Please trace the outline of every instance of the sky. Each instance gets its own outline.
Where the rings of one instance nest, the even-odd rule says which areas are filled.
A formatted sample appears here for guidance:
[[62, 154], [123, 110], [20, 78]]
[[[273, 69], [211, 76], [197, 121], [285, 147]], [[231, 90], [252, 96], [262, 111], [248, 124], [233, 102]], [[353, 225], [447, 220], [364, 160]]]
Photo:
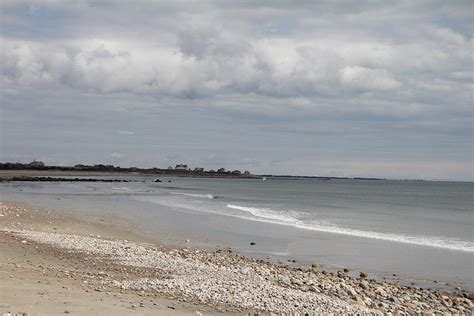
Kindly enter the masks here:
[[159, 167], [185, 163], [192, 167], [239, 169], [258, 174], [278, 174], [473, 181], [473, 71], [473, 1], [188, 1], [111, 0], [45, 1], [1, 0], [0, 92], [0, 160], [26, 162], [36, 159], [49, 164], [67, 165], [104, 163], [122, 166]]

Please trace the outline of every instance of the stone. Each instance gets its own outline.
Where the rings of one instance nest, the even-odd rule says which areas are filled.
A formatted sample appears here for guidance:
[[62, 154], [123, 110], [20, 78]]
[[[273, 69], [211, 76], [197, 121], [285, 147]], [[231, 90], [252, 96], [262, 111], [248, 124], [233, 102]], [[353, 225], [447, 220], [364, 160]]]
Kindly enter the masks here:
[[257, 244], [254, 242], [250, 242], [251, 247], [252, 246]]
[[281, 276], [280, 279], [279, 279], [282, 284], [286, 285], [290, 285], [291, 283], [291, 281], [289, 277], [285, 276]]
[[370, 287], [368, 282], [364, 280], [359, 283], [359, 287], [360, 287], [365, 290], [368, 290], [369, 288]]
[[360, 278], [367, 278], [368, 276], [368, 274], [364, 272], [360, 272]]
[[313, 263], [311, 266], [313, 270], [316, 270], [320, 268], [320, 265], [317, 263]]

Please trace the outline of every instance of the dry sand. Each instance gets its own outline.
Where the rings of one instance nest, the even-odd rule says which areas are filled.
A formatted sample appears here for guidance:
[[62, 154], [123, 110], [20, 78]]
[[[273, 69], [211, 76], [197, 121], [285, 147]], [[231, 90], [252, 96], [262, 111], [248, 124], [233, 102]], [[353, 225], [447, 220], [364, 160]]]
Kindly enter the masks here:
[[[81, 257], [65, 253], [58, 249], [42, 244], [24, 243], [13, 235], [0, 232], [0, 315], [8, 314], [15, 315], [63, 315], [67, 314], [76, 315], [195, 315], [223, 314], [218, 309], [154, 295], [148, 294], [144, 295], [135, 291], [125, 291], [115, 288], [100, 289], [94, 279], [102, 271], [101, 267], [88, 264]], [[105, 238], [129, 239], [144, 242], [148, 242], [139, 236], [104, 225], [87, 223], [76, 219], [49, 216], [47, 211], [34, 209], [23, 204], [8, 202], [0, 204], [0, 226], [16, 229], [28, 228], [36, 230], [90, 236], [100, 235]]]

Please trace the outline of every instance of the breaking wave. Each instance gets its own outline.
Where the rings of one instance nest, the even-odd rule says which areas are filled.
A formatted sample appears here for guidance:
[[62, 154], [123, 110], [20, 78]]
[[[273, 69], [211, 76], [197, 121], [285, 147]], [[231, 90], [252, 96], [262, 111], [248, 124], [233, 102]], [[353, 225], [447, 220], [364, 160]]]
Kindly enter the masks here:
[[322, 224], [314, 221], [306, 222], [292, 216], [291, 213], [274, 211], [268, 208], [259, 208], [227, 204], [227, 207], [233, 209], [250, 213], [254, 218], [245, 217], [251, 219], [263, 222], [291, 226], [302, 229], [330, 233], [366, 238], [423, 246], [434, 247], [467, 252], [474, 252], [474, 242], [455, 239], [447, 239], [431, 236], [417, 236], [401, 234], [385, 233], [353, 229], [340, 227], [333, 225]]

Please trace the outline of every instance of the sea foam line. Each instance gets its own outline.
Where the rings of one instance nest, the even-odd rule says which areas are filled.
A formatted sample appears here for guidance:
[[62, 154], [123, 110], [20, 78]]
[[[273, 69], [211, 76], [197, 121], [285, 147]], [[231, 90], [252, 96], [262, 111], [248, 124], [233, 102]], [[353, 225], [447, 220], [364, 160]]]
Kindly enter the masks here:
[[400, 234], [383, 233], [371, 231], [366, 231], [335, 226], [320, 225], [315, 223], [309, 224], [297, 219], [281, 215], [275, 214], [276, 212], [267, 208], [258, 208], [228, 204], [227, 207], [233, 209], [248, 212], [258, 218], [245, 218], [270, 223], [295, 227], [303, 229], [321, 232], [338, 234], [366, 238], [402, 243], [440, 248], [466, 252], [474, 252], [474, 243], [467, 241], [444, 239], [432, 236], [415, 236]]
[[236, 205], [232, 204], [226, 204], [227, 208], [238, 210], [248, 213], [253, 216], [225, 212], [225, 210], [221, 210], [199, 207], [194, 204], [188, 204], [172, 202], [153, 198], [146, 198], [141, 197], [136, 199], [147, 202], [156, 203], [171, 207], [174, 207], [215, 214], [234, 217], [249, 220], [286, 226], [313, 231], [365, 238], [401, 243], [459, 251], [473, 253], [474, 251], [474, 243], [468, 241], [444, 239], [432, 236], [412, 236], [408, 235], [384, 233], [369, 231], [365, 231], [340, 227], [333, 225], [322, 225], [315, 223], [306, 223], [298, 219], [280, 214], [275, 214], [276, 212], [268, 208], [260, 208]]
[[195, 194], [179, 192], [169, 192], [170, 194], [175, 195], [180, 195], [192, 197], [205, 198], [210, 199], [214, 199], [217, 197], [211, 194]]

